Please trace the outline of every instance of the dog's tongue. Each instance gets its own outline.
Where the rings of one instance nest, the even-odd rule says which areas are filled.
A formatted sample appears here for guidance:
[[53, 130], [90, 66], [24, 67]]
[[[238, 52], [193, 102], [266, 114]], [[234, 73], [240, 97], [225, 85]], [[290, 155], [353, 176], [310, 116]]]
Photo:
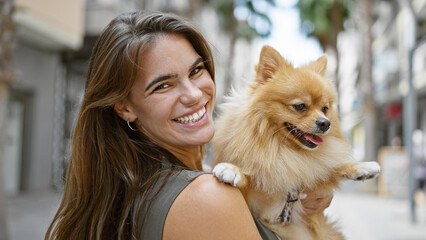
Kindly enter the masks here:
[[323, 144], [323, 140], [319, 137], [317, 135], [309, 134], [305, 133], [307, 134], [304, 134], [305, 139], [309, 140], [309, 141], [313, 142], [313, 143], [318, 145]]

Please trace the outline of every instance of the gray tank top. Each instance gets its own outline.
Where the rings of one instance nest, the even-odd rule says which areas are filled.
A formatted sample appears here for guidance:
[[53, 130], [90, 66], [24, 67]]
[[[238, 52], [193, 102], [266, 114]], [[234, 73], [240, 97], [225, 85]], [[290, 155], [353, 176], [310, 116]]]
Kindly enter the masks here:
[[[146, 213], [146, 218], [144, 224], [140, 223], [141, 234], [139, 240], [161, 240], [165, 221], [169, 210], [174, 201], [183, 189], [197, 177], [203, 174], [207, 174], [207, 172], [183, 170], [172, 174], [157, 195], [153, 197], [152, 203], [150, 209], [147, 205], [142, 211], [141, 216]], [[267, 240], [276, 240], [278, 239], [274, 233], [260, 223], [257, 219], [253, 217], [262, 239]], [[154, 192], [160, 188], [167, 175], [168, 174], [162, 174], [159, 178], [155, 187], [154, 188]]]

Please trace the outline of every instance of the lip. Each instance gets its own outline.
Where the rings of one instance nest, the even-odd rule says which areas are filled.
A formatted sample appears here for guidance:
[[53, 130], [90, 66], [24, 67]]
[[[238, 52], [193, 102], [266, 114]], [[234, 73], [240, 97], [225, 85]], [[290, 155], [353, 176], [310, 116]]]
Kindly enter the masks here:
[[174, 119], [179, 118], [191, 115], [199, 111], [204, 107], [206, 108], [206, 112], [207, 110], [207, 103], [203, 103], [205, 104], [200, 105], [195, 108], [192, 109], [180, 116], [178, 116], [172, 119]]
[[[182, 117], [188, 116], [199, 111], [204, 107], [205, 107], [205, 113], [201, 119], [196, 122], [182, 123], [172, 120], [174, 123], [186, 128], [191, 128], [200, 126], [207, 122], [209, 117], [208, 116], [208, 110], [207, 103], [204, 104], [199, 107], [195, 108], [195, 110], [188, 111], [188, 112], [183, 115], [179, 116]], [[178, 116], [177, 118], [179, 118]]]
[[318, 147], [319, 145], [323, 144], [323, 140], [318, 136], [314, 134], [305, 132], [299, 129], [294, 125], [290, 123], [286, 122], [285, 121], [284, 125], [289, 132], [304, 146], [309, 149], [314, 149]]

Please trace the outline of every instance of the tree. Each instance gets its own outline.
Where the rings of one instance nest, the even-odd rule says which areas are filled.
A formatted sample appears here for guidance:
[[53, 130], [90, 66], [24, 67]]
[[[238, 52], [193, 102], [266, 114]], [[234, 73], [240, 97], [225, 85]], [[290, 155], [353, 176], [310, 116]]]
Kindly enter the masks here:
[[9, 87], [14, 77], [14, 73], [10, 65], [10, 62], [14, 44], [13, 37], [13, 25], [12, 20], [13, 0], [1, 0], [0, 3], [0, 240], [4, 240], [8, 239], [8, 234], [6, 220], [6, 207], [4, 190], [3, 162], [4, 162], [5, 136], [8, 101], [9, 93]]
[[[264, 13], [257, 9], [254, 3], [257, 0], [216, 0], [211, 2], [213, 2], [218, 11], [221, 25], [224, 31], [229, 34], [230, 40], [229, 51], [229, 57], [225, 65], [224, 94], [226, 95], [232, 84], [232, 73], [231, 73], [234, 60], [236, 43], [239, 38], [250, 40], [258, 36], [262, 37], [266, 37], [270, 34], [272, 27], [272, 23], [267, 14]], [[235, 9], [240, 8], [246, 9], [248, 13], [246, 17], [242, 19], [235, 16]], [[265, 2], [272, 6], [275, 6], [275, 0], [265, 0]], [[256, 27], [256, 23], [262, 22], [262, 28]]]
[[330, 48], [334, 51], [336, 59], [336, 67], [334, 75], [337, 92], [339, 90], [339, 81], [338, 77], [339, 65], [339, 54], [337, 46], [337, 39], [340, 32], [344, 30], [344, 21], [349, 18], [350, 9], [354, 2], [354, 0], [299, 0], [297, 5], [300, 11], [300, 16], [302, 24], [302, 28], [311, 36], [317, 39], [324, 51], [325, 49]]

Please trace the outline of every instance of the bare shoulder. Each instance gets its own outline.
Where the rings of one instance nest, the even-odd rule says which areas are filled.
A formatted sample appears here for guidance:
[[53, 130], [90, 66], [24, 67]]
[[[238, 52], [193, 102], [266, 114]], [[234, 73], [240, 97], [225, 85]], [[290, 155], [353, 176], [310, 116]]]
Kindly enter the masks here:
[[172, 205], [166, 219], [163, 231], [163, 239], [261, 239], [246, 203], [242, 195], [238, 189], [219, 182], [212, 174], [205, 174], [198, 177], [183, 190]]

